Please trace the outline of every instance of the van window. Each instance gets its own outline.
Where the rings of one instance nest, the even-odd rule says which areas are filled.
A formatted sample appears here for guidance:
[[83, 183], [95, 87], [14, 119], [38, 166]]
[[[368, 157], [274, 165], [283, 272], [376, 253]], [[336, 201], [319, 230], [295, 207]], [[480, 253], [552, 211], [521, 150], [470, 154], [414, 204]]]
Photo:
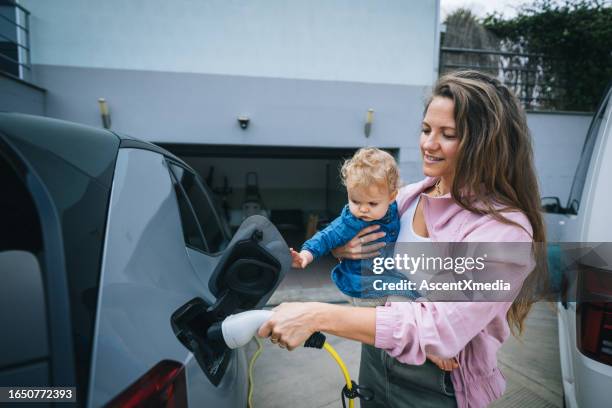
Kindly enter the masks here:
[[610, 92], [608, 92], [606, 97], [600, 106], [590, 125], [585, 141], [573, 182], [568, 201], [567, 208], [567, 212], [573, 214], [577, 214], [580, 206], [584, 186], [593, 155], [593, 151], [599, 137], [602, 123], [605, 115], [610, 98]]
[[[169, 166], [185, 194], [189, 204], [195, 214], [198, 224], [204, 236], [207, 252], [216, 253], [222, 250], [227, 246], [228, 240], [223, 231], [221, 223], [210, 198], [210, 193], [195, 174], [184, 168], [171, 162]], [[184, 207], [181, 211], [185, 211]]]

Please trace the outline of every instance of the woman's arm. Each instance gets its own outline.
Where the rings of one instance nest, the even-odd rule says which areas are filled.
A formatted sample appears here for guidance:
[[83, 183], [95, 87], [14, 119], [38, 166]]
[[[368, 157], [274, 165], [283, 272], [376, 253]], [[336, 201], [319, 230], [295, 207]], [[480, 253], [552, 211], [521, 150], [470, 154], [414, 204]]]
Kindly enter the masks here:
[[311, 334], [317, 331], [325, 332], [338, 336], [368, 344], [373, 345], [375, 341], [376, 325], [376, 309], [372, 308], [345, 306], [313, 302], [306, 303], [284, 303], [275, 308], [272, 316], [258, 331], [259, 337], [271, 337], [277, 339], [280, 344], [286, 346], [288, 350], [292, 350], [305, 342]]
[[384, 307], [378, 307], [376, 314], [376, 328], [375, 347], [383, 349], [391, 356], [403, 363], [420, 365], [425, 361], [427, 354], [432, 354], [445, 359], [454, 357], [481, 331], [497, 316], [504, 316], [511, 302], [426, 302], [393, 302]]

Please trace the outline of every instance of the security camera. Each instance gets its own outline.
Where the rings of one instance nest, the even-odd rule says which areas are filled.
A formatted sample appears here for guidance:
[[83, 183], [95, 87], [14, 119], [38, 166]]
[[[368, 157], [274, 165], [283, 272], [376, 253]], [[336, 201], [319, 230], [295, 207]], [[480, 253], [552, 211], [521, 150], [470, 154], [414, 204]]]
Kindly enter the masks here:
[[248, 126], [250, 121], [249, 117], [245, 116], [239, 116], [237, 119], [241, 128], [243, 129], [247, 129]]

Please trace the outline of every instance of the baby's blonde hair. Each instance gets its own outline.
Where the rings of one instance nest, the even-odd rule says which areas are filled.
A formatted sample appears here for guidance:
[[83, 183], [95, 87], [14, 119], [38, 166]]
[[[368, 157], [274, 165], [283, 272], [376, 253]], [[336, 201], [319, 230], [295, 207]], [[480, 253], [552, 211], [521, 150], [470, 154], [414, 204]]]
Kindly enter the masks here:
[[399, 187], [399, 170], [396, 162], [392, 155], [377, 148], [361, 148], [356, 152], [352, 158], [345, 161], [341, 169], [341, 175], [343, 184], [348, 187], [364, 187], [374, 184], [379, 185], [384, 184], [388, 189], [389, 193], [393, 193], [397, 191]]

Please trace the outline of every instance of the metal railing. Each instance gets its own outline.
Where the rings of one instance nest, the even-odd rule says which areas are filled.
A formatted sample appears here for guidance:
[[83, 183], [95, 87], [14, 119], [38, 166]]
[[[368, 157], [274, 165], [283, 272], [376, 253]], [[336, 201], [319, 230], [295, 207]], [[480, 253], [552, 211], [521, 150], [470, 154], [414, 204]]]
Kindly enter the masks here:
[[12, 0], [0, 0], [0, 71], [23, 80], [29, 81], [31, 77], [30, 42], [30, 12], [19, 4]]
[[440, 47], [439, 72], [440, 76], [451, 71], [463, 69], [472, 69], [488, 73], [499, 79], [507, 86], [512, 89], [526, 109], [535, 110], [555, 110], [560, 104], [560, 99], [563, 94], [563, 89], [555, 85], [553, 79], [547, 72], [546, 66], [552, 62], [539, 54], [523, 53], [493, 50], [447, 47]]

